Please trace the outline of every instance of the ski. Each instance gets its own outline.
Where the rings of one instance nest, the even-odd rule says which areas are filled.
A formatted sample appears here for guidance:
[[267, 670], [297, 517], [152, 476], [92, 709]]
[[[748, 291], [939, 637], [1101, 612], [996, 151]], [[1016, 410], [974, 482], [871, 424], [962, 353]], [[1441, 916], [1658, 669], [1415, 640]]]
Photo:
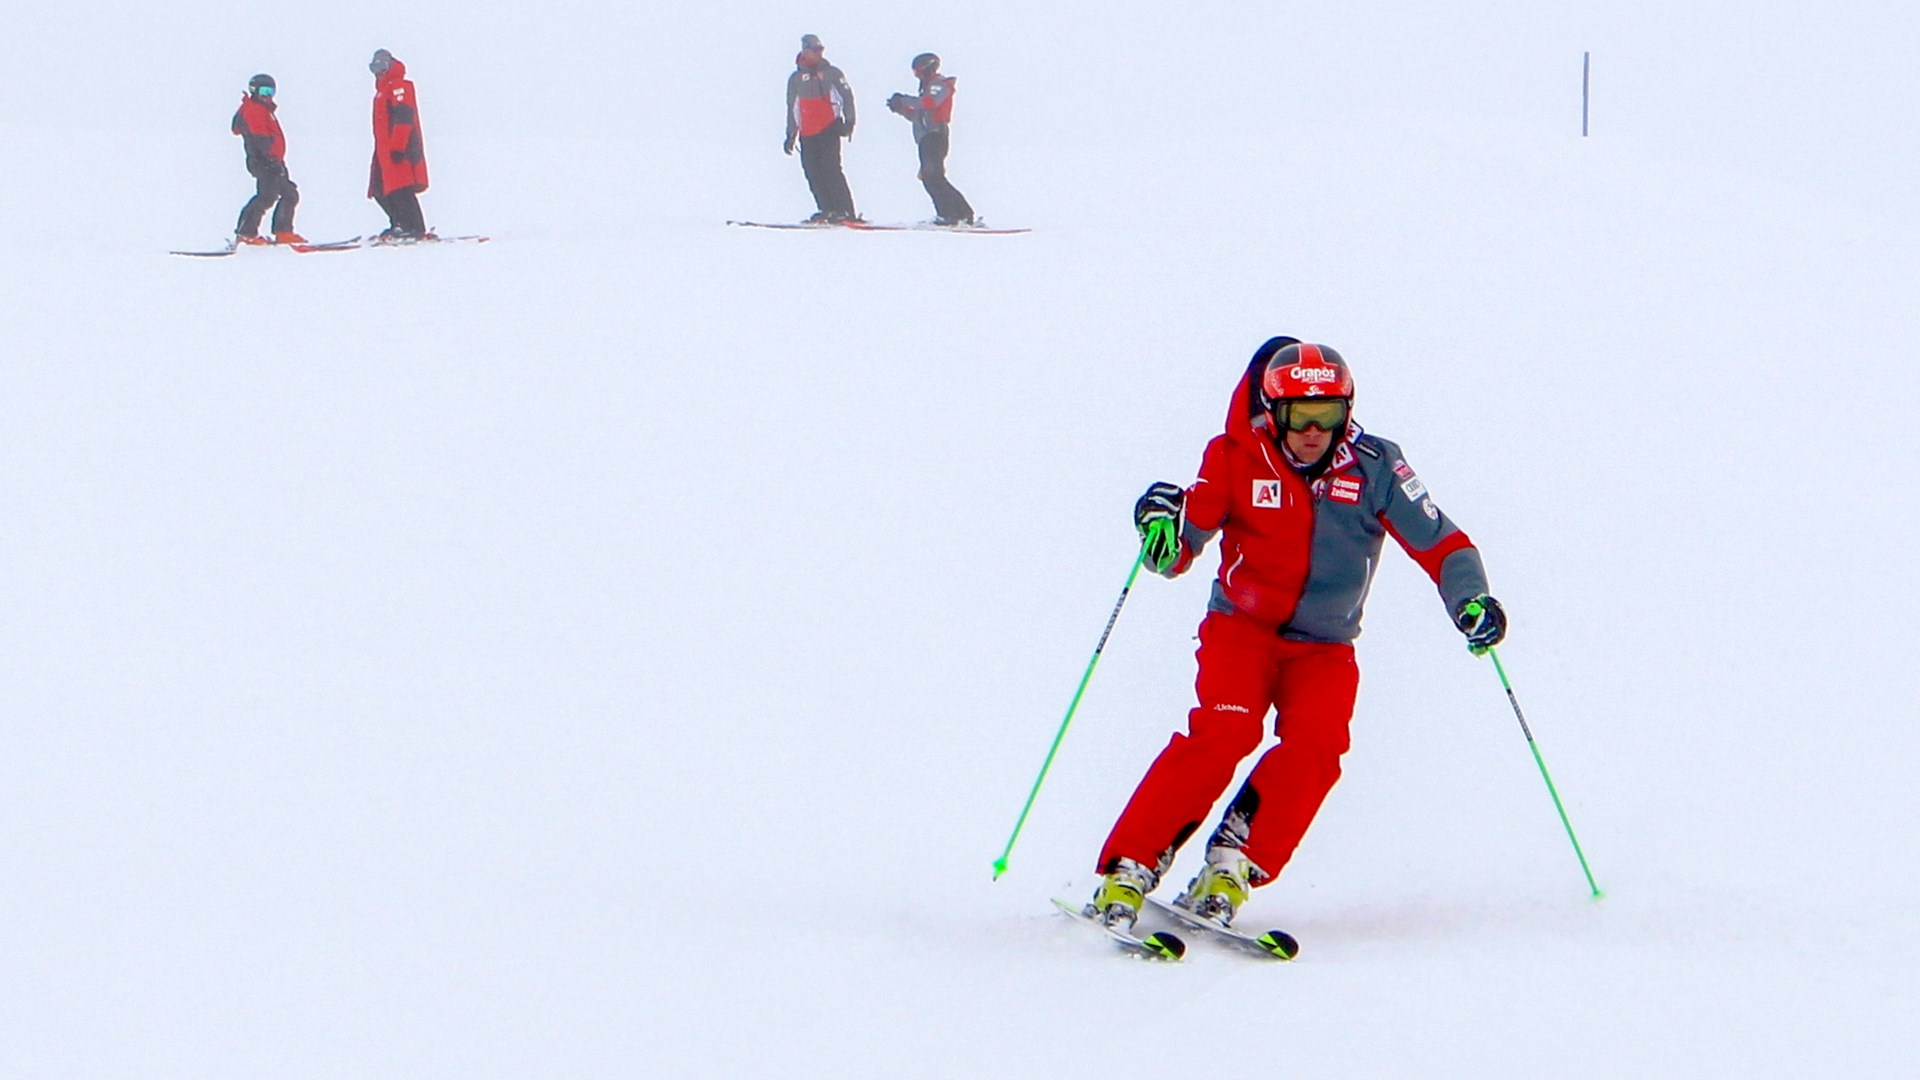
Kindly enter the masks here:
[[216, 250], [203, 251], [175, 250], [168, 252], [172, 255], [199, 258], [213, 258], [230, 256], [236, 253], [238, 246], [230, 242], [226, 247]]
[[1116, 945], [1128, 954], [1159, 961], [1176, 962], [1184, 956], [1187, 947], [1179, 937], [1169, 932], [1156, 932], [1141, 938], [1112, 927], [1089, 915], [1083, 907], [1054, 897], [1051, 902], [1063, 913], [1077, 922], [1095, 929], [1106, 935]]
[[1022, 234], [1031, 232], [1031, 228], [999, 228], [987, 226], [983, 224], [967, 225], [962, 224], [944, 225], [929, 222], [916, 224], [874, 224], [863, 222], [847, 222], [847, 227], [863, 231], [918, 231], [963, 234], [1002, 235]]
[[370, 248], [401, 247], [455, 243], [490, 243], [491, 237], [483, 235], [442, 236], [435, 234], [429, 234], [421, 237], [414, 237], [382, 239], [377, 237], [368, 240], [358, 246]]
[[361, 238], [357, 236], [346, 240], [321, 242], [303, 242], [272, 246], [286, 246], [299, 253], [351, 250], [359, 245]]
[[1280, 930], [1269, 930], [1258, 936], [1251, 935], [1228, 926], [1211, 921], [1183, 907], [1149, 896], [1147, 901], [1158, 911], [1169, 916], [1184, 925], [1201, 931], [1237, 949], [1266, 959], [1293, 960], [1299, 953], [1299, 943], [1292, 935]]
[[726, 225], [731, 226], [786, 230], [829, 230], [845, 227], [851, 223], [816, 222], [775, 223], [728, 219]]
[[[280, 248], [288, 249], [298, 253], [351, 250], [359, 245], [361, 237], [354, 237], [346, 240], [315, 243], [303, 242], [282, 244], [244, 245], [269, 250]], [[226, 257], [237, 254], [243, 246], [231, 240], [224, 248], [205, 251], [174, 250], [168, 254], [187, 257], [206, 258]]]

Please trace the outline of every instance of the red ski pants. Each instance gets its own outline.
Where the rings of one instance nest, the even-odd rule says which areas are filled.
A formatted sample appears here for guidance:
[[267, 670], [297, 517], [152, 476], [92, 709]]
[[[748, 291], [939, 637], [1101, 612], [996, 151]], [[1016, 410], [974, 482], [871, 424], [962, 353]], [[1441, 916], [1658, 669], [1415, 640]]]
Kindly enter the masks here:
[[1349, 727], [1359, 681], [1352, 645], [1296, 642], [1235, 615], [1210, 613], [1199, 627], [1197, 707], [1189, 712], [1187, 733], [1175, 735], [1144, 776], [1104, 845], [1098, 869], [1104, 872], [1121, 856], [1164, 872], [1181, 844], [1195, 832], [1232, 779], [1239, 763], [1262, 744], [1268, 707], [1276, 711], [1275, 731], [1281, 741], [1260, 759], [1227, 813], [1243, 817], [1243, 853], [1272, 880], [1285, 866], [1341, 772], [1340, 759], [1349, 747]]

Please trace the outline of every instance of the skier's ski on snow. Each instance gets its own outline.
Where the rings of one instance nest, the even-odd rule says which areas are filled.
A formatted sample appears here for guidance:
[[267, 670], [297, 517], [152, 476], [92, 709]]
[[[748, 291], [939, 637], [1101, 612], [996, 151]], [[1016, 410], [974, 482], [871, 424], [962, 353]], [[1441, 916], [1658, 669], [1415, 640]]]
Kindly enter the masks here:
[[1164, 961], [1178, 961], [1185, 954], [1186, 945], [1179, 937], [1169, 932], [1156, 932], [1140, 938], [1111, 926], [1089, 915], [1082, 906], [1054, 897], [1051, 901], [1061, 912], [1077, 922], [1100, 931], [1124, 951], [1145, 958]]
[[878, 224], [856, 219], [838, 222], [808, 222], [776, 223], [729, 219], [725, 224], [732, 226], [787, 230], [829, 230], [842, 229], [873, 232], [918, 231], [952, 233], [975, 233], [989, 235], [1009, 235], [1032, 232], [1027, 228], [996, 228], [983, 225], [938, 225], [933, 223], [911, 224]]
[[[362, 237], [354, 237], [346, 240], [315, 243], [306, 242], [274, 243], [255, 245], [244, 245], [250, 248], [256, 247], [264, 250], [287, 249], [300, 253], [352, 250], [360, 245]], [[179, 256], [205, 258], [225, 257], [236, 254], [244, 247], [236, 241], [229, 241], [224, 248], [205, 251], [174, 250], [168, 253]]]
[[725, 223], [731, 226], [786, 230], [830, 230], [844, 227], [849, 223], [839, 222], [807, 222], [773, 223], [730, 219]]
[[344, 240], [314, 243], [300, 242], [277, 246], [286, 246], [299, 253], [304, 253], [351, 250], [359, 246], [362, 238], [358, 236]]
[[476, 243], [485, 243], [490, 241], [491, 237], [483, 235], [442, 236], [430, 233], [422, 237], [372, 238], [359, 246], [370, 248], [399, 247], [467, 242]]
[[1147, 899], [1154, 909], [1169, 916], [1183, 924], [1198, 930], [1238, 949], [1268, 959], [1293, 960], [1299, 953], [1299, 944], [1293, 936], [1281, 930], [1270, 930], [1257, 936], [1211, 921], [1181, 906], [1148, 895]]
[[929, 222], [914, 224], [872, 224], [864, 222], [847, 222], [847, 227], [865, 231], [917, 231], [965, 234], [1000, 235], [1022, 234], [1031, 232], [1031, 228], [1000, 228], [979, 224], [959, 224], [945, 225]]

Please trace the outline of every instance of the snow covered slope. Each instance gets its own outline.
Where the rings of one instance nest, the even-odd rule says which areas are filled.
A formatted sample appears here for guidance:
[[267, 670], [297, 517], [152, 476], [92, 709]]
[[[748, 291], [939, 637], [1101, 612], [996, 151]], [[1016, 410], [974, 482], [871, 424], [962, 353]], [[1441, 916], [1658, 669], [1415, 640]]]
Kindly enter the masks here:
[[[1915, 959], [1916, 575], [1907, 562], [1916, 227], [1902, 17], [1865, 6], [1723, 5], [1686, 17], [1635, 4], [1575, 18], [1517, 5], [1348, 5], [1318, 16], [1125, 3], [1103, 20], [992, 1], [964, 19], [867, 3], [664, 11], [604, 5], [185, 3], [164, 12], [86, 2], [27, 11], [0, 46], [0, 343], [0, 1075], [8, 1077], [1088, 1077], [1201, 1068], [1325, 1077], [1906, 1076]], [[1360, 421], [1403, 444], [1440, 502], [1478, 541], [1515, 628], [1503, 655], [1608, 899], [1592, 903], [1489, 664], [1467, 656], [1421, 574], [1389, 551], [1360, 644], [1364, 683], [1347, 773], [1291, 870], [1244, 914], [1302, 938], [1297, 965], [1257, 965], [1200, 944], [1180, 967], [1132, 963], [1049, 911], [1049, 895], [1081, 896], [1110, 818], [1185, 711], [1206, 574], [1137, 588], [1004, 880], [989, 872], [1132, 558], [1131, 501], [1151, 479], [1189, 480], [1248, 353], [1273, 332], [1330, 341], [1357, 366]], [[429, 221], [497, 238], [483, 247], [186, 261], [161, 252], [221, 239], [248, 190], [226, 119], [254, 70], [276, 75], [309, 237], [366, 233], [367, 55], [386, 46], [418, 80], [433, 177]], [[929, 47], [960, 80], [952, 177], [989, 221], [1037, 229], [1015, 237], [749, 233], [721, 220], [798, 218], [810, 209], [796, 161], [779, 155], [781, 87], [800, 32], [821, 33], [865, 105], [848, 173], [870, 219], [925, 218], [907, 127], [879, 107]], [[1579, 139], [1579, 63], [1595, 52], [1594, 137]]]

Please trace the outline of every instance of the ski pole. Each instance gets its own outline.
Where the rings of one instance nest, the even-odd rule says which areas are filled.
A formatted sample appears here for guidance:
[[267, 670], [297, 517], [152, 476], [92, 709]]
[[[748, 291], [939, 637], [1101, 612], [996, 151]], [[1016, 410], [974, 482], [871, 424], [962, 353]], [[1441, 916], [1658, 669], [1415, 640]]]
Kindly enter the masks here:
[[[1483, 649], [1472, 649], [1477, 653], [1483, 653], [1492, 659], [1501, 682], [1571, 843], [1595, 900], [1604, 899], [1604, 894], [1596, 883], [1546, 765], [1524, 716], [1503, 666], [1494, 647], [1488, 646]], [[1465, 609], [1466, 614], [1477, 616], [1484, 610], [1478, 602], [1469, 602]]]
[[1124, 585], [1061, 723], [1003, 851], [993, 864], [995, 881], [1006, 872], [1010, 855], [1050, 768], [1067, 732], [1068, 727], [1082, 697], [1146, 556], [1146, 545], [1143, 544]]

